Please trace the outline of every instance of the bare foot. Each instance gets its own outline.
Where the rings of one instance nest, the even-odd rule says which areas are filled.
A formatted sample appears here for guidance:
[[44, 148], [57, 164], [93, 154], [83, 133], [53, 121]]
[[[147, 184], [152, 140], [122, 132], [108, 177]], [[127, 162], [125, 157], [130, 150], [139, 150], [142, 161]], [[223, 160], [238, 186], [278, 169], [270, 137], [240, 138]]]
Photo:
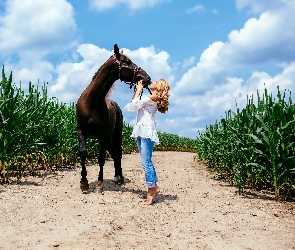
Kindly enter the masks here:
[[154, 198], [154, 200], [159, 192], [160, 194], [160, 190], [159, 186], [156, 185], [154, 189], [154, 195], [153, 193]]
[[154, 197], [153, 196], [149, 196], [146, 200], [144, 204], [147, 205], [151, 205], [153, 203]]

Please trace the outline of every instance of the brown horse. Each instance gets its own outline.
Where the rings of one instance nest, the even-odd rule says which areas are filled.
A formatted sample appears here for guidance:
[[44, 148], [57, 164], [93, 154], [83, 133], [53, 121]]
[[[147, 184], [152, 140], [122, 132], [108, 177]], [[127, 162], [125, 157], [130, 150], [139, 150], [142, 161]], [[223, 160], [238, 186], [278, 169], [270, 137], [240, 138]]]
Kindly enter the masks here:
[[121, 162], [122, 156], [122, 139], [123, 117], [121, 110], [117, 103], [108, 98], [108, 93], [114, 82], [119, 79], [130, 84], [130, 88], [137, 81], [142, 79], [147, 85], [151, 83], [150, 76], [135, 64], [125, 55], [119, 52], [118, 46], [114, 44], [114, 53], [98, 70], [93, 77], [90, 83], [83, 92], [77, 102], [76, 109], [78, 136], [80, 147], [80, 155], [82, 168], [81, 175], [80, 187], [82, 191], [87, 191], [89, 187], [86, 168], [85, 164], [87, 155], [86, 150], [86, 138], [94, 138], [99, 139], [100, 147], [98, 162], [100, 169], [98, 177], [98, 182], [95, 189], [96, 192], [101, 192], [103, 188], [103, 167], [105, 163], [105, 152], [108, 151], [114, 162], [115, 174], [114, 181], [119, 184], [124, 184], [124, 178], [122, 172]]

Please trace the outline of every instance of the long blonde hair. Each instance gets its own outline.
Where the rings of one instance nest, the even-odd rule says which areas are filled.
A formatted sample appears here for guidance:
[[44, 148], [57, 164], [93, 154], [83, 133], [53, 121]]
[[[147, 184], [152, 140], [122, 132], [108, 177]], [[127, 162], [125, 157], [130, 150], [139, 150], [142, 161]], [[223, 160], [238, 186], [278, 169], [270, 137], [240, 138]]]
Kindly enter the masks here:
[[159, 112], [164, 113], [168, 111], [169, 102], [168, 100], [170, 96], [169, 90], [170, 92], [170, 87], [168, 83], [168, 82], [163, 79], [159, 79], [158, 81], [157, 79], [157, 90], [156, 94], [158, 98], [157, 104], [157, 108]]

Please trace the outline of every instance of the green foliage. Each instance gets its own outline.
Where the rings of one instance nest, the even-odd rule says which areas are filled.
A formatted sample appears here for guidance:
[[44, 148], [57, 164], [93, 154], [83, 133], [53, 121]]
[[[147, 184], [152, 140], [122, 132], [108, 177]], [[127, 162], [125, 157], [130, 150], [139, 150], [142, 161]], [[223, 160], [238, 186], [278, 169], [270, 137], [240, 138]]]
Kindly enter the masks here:
[[286, 100], [286, 91], [282, 94], [278, 87], [277, 101], [265, 90], [262, 98], [257, 91], [257, 105], [254, 104], [253, 97], [249, 98], [246, 107], [241, 110], [238, 107], [236, 113], [230, 110], [221, 121], [207, 127], [204, 133], [199, 133], [196, 150], [199, 158], [210, 166], [221, 176], [235, 183], [238, 187], [240, 192], [245, 188], [254, 188], [258, 189], [267, 188], [273, 188], [275, 196], [278, 200], [282, 191], [285, 196], [293, 196], [295, 187], [295, 152], [294, 148], [295, 134], [295, 110], [290, 93]]
[[[36, 87], [30, 82], [27, 94], [19, 87], [12, 85], [12, 72], [7, 79], [5, 75], [3, 65], [2, 72], [2, 79], [0, 83], [0, 181], [8, 183], [10, 175], [17, 176], [19, 181], [24, 174], [24, 172], [34, 174], [36, 170], [41, 169], [72, 165], [76, 164], [79, 159], [78, 154], [79, 148], [76, 124], [75, 105], [72, 103], [68, 105], [59, 102], [54, 98], [49, 98], [47, 94], [47, 86], [45, 83], [39, 91], [39, 83]], [[180, 138], [178, 136], [164, 133], [160, 133], [160, 138], [163, 142], [163, 146], [168, 150], [183, 148], [183, 150], [190, 150], [194, 147], [193, 143], [195, 140]], [[124, 123], [123, 130], [123, 138], [122, 147], [123, 153], [130, 153], [137, 150], [136, 141], [130, 137], [133, 129], [130, 125]], [[99, 144], [98, 140], [89, 139], [86, 143], [87, 149], [88, 159], [97, 159], [99, 148]]]
[[196, 141], [197, 140], [183, 137], [180, 137], [177, 135], [159, 131], [158, 133], [160, 144], [156, 146], [155, 145], [155, 150], [174, 151], [178, 151], [195, 152]]
[[43, 85], [41, 91], [39, 91], [39, 86], [36, 87], [30, 83], [27, 95], [20, 87], [12, 86], [12, 72], [7, 79], [2, 67], [2, 80], [0, 83], [0, 165], [2, 177], [7, 182], [10, 174], [16, 171], [19, 178], [22, 176], [23, 171], [27, 170], [33, 173], [36, 167], [43, 166], [52, 166], [66, 163], [70, 164], [75, 162], [78, 149], [77, 144], [73, 139], [75, 133], [75, 117], [73, 104], [69, 106], [59, 103], [55, 98], [48, 98], [46, 84]]

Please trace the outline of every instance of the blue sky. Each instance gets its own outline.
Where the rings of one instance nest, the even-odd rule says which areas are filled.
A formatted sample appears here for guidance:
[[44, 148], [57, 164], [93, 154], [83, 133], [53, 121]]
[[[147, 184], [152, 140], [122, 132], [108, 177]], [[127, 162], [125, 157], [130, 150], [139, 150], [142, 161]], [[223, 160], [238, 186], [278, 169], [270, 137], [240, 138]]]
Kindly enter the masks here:
[[[208, 125], [220, 120], [228, 109], [236, 110], [236, 102], [242, 109], [246, 104], [247, 96], [267, 88], [275, 93], [277, 87], [295, 92], [295, 0], [228, 0], [224, 1], [216, 0], [205, 1], [189, 0], [151, 0], [147, 1], [127, 0], [21, 0], [0, 0], [0, 63], [5, 66], [6, 75], [13, 71], [13, 80], [17, 85], [21, 80], [23, 89], [27, 88], [29, 82], [48, 82], [49, 94], [64, 103], [75, 102], [88, 84], [96, 71], [109, 57], [113, 52], [113, 47], [115, 43], [139, 66], [149, 73], [154, 81], [160, 78], [166, 79], [171, 85], [170, 107], [168, 113], [164, 114], [157, 113], [155, 117], [158, 130], [193, 138]], [[133, 94], [126, 84], [117, 81], [111, 97], [121, 105], [126, 123], [134, 124], [135, 114], [125, 112], [124, 107], [130, 100]]]

